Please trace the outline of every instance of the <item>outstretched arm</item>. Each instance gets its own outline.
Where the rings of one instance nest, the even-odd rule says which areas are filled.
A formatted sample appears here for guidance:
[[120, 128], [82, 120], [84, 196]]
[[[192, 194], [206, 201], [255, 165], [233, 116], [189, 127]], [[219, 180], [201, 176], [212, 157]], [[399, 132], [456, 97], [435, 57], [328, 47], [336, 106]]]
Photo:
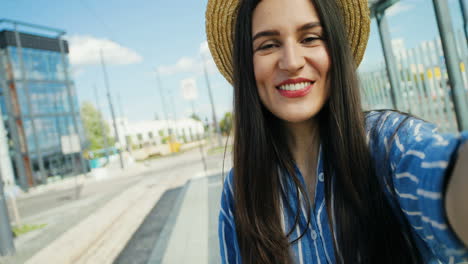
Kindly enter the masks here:
[[[405, 116], [394, 112], [386, 112], [382, 114], [370, 114], [368, 118], [369, 127], [375, 130], [369, 134], [369, 143], [377, 162], [376, 168], [388, 169], [392, 178], [393, 187], [398, 204], [414, 233], [425, 242], [428, 249], [443, 263], [468, 263], [468, 192], [468, 130], [459, 134], [449, 133], [439, 133], [434, 125], [415, 118], [405, 119]], [[372, 121], [376, 119], [380, 121]]]
[[460, 239], [464, 242], [465, 246], [468, 246], [468, 141], [460, 149], [456, 163], [448, 184], [445, 199], [446, 211], [449, 222], [453, 229]]

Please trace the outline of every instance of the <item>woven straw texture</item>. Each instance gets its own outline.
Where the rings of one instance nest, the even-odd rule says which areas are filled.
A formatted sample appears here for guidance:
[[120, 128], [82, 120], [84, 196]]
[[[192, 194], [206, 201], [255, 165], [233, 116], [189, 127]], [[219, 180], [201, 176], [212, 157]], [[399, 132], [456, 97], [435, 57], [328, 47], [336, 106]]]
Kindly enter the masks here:
[[[240, 0], [209, 0], [206, 12], [206, 31], [209, 49], [219, 70], [228, 81], [232, 84], [233, 73], [232, 60], [233, 49], [235, 20]], [[367, 45], [370, 29], [370, 14], [368, 6], [368, 0], [337, 0], [340, 6], [343, 14], [349, 42], [357, 65], [361, 62]]]

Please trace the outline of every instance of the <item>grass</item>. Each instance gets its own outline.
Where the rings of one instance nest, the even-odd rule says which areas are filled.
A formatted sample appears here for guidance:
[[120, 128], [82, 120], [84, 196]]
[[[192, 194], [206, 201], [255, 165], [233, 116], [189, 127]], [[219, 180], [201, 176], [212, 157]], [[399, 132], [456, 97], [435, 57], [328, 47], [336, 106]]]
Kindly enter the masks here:
[[19, 227], [13, 227], [13, 232], [16, 238], [17, 237], [21, 235], [25, 234], [32, 231], [41, 229], [47, 226], [47, 224], [34, 225], [30, 225], [26, 224]]

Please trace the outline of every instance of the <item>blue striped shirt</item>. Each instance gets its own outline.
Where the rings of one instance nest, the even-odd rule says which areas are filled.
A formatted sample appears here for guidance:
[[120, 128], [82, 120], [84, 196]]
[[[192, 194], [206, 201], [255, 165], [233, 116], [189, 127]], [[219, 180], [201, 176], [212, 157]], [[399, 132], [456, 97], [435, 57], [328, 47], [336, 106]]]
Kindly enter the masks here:
[[[457, 263], [468, 262], [468, 251], [458, 239], [449, 225], [445, 215], [445, 208], [443, 203], [444, 183], [446, 172], [452, 162], [456, 160], [456, 153], [460, 145], [468, 141], [468, 131], [458, 134], [446, 134], [438, 133], [435, 126], [415, 118], [411, 118], [404, 123], [391, 141], [394, 133], [405, 117], [399, 113], [388, 111], [386, 112], [372, 112], [366, 116], [366, 129], [368, 143], [375, 162], [375, 167], [381, 172], [384, 165], [388, 164], [397, 200], [389, 199], [390, 203], [396, 210], [400, 209], [410, 224], [419, 248], [426, 263]], [[332, 235], [328, 222], [324, 191], [324, 178], [322, 156], [320, 151], [318, 162], [314, 202], [311, 212], [311, 222], [306, 234], [296, 243], [291, 245], [293, 257], [298, 264], [312, 263], [323, 264], [330, 264], [335, 263], [335, 253]], [[232, 169], [224, 183], [221, 201], [221, 208], [219, 216], [219, 238], [222, 263], [241, 264], [241, 258], [235, 228], [233, 189], [233, 176]], [[294, 223], [294, 214], [287, 213], [291, 210], [282, 210], [282, 225], [285, 232], [290, 231]], [[298, 238], [306, 223], [307, 210], [302, 207], [299, 225], [295, 229], [290, 239]], [[291, 191], [287, 200], [281, 202], [288, 202], [292, 208], [293, 213], [297, 211], [294, 191]], [[296, 166], [296, 172], [300, 179], [304, 182], [301, 174]], [[377, 129], [375, 138], [370, 132], [372, 128]], [[292, 183], [286, 183], [286, 188], [292, 188]], [[282, 203], [280, 208], [285, 208]], [[380, 177], [383, 173], [377, 173]]]

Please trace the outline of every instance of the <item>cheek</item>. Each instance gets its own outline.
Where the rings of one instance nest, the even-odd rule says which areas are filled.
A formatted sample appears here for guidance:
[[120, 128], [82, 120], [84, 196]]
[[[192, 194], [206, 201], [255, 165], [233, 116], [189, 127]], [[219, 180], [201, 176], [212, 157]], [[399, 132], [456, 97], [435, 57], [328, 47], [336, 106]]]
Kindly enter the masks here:
[[254, 69], [254, 75], [256, 83], [257, 91], [259, 95], [262, 102], [264, 101], [265, 95], [265, 81], [268, 75], [264, 64], [262, 60], [258, 58], [254, 57], [253, 63]]
[[324, 46], [323, 49], [323, 50], [317, 54], [320, 54], [318, 58], [316, 60], [316, 66], [319, 70], [322, 76], [328, 76], [329, 74], [331, 63], [331, 59], [327, 50]]
[[262, 71], [263, 73], [260, 61], [254, 57], [253, 62], [254, 72], [254, 76], [257, 83], [257, 86], [260, 80], [262, 75]]
[[331, 65], [331, 61], [328, 55], [327, 55], [325, 59], [322, 68], [323, 66], [323, 71], [326, 72], [326, 75], [329, 76], [330, 69]]
[[272, 76], [271, 72], [267, 66], [265, 58], [258, 58], [254, 57], [253, 63], [254, 69], [254, 74], [256, 83], [256, 87], [259, 98], [262, 103], [262, 104], [266, 105], [268, 94], [267, 96], [268, 79]]
[[255, 79], [257, 84], [261, 86], [264, 85], [269, 82], [269, 78], [271, 78], [272, 74], [272, 63], [268, 60], [269, 59], [264, 57], [254, 56], [253, 62]]

